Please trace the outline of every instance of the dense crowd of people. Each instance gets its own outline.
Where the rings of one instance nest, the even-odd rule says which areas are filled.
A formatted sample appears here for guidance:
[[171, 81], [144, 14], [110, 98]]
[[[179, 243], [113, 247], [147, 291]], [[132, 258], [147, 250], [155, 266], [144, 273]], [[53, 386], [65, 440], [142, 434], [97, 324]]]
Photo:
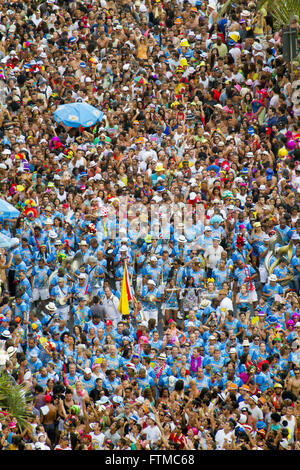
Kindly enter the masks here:
[[[1, 234], [15, 240], [12, 248], [1, 248], [0, 344], [9, 357], [1, 369], [18, 385], [23, 384], [30, 396], [28, 426], [23, 428], [10, 410], [0, 409], [0, 446], [2, 450], [299, 450], [300, 372], [300, 217], [300, 151], [299, 70], [284, 61], [282, 35], [270, 13], [253, 2], [232, 2], [226, 9], [222, 0], [118, 0], [54, 0], [22, 2], [0, 1], [0, 197], [19, 210], [19, 218], [0, 218]], [[92, 127], [71, 128], [55, 121], [53, 114], [60, 104], [86, 102], [104, 113], [103, 119]], [[119, 305], [125, 267], [132, 296], [129, 315], [123, 315]], [[299, 33], [299, 18], [291, 17], [292, 27]]]

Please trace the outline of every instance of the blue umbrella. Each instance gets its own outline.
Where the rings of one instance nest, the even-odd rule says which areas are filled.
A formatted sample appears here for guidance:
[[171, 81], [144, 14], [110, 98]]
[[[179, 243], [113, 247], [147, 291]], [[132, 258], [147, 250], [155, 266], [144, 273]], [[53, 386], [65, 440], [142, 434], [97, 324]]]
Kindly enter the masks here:
[[18, 218], [20, 214], [20, 211], [17, 209], [11, 204], [4, 200], [0, 199], [0, 219], [9, 219]]
[[77, 128], [81, 126], [84, 127], [89, 127], [94, 125], [99, 122], [103, 119], [104, 113], [100, 111], [94, 107], [86, 103], [82, 102], [76, 103], [71, 103], [59, 106], [54, 113], [54, 118], [58, 123], [63, 124], [68, 127]]
[[0, 234], [0, 248], [2, 248], [7, 249], [12, 247], [18, 245], [19, 241], [19, 239], [15, 238], [10, 238], [5, 235], [1, 233]]

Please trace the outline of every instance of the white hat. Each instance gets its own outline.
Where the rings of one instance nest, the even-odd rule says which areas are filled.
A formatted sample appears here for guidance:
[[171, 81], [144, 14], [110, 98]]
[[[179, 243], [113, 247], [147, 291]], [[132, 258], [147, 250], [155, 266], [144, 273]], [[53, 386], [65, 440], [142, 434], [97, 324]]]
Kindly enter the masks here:
[[276, 282], [277, 280], [277, 276], [275, 274], [271, 274], [269, 277], [269, 281], [270, 281], [273, 282], [271, 281]]
[[262, 49], [263, 49], [261, 44], [260, 43], [256, 43], [253, 45], [253, 49], [256, 51], [262, 51]]
[[147, 282], [149, 283], [147, 284], [150, 284], [155, 285], [155, 281], [151, 279], [150, 278]]
[[49, 302], [45, 307], [45, 309], [51, 311], [55, 311], [56, 309], [56, 304], [55, 306], [54, 302]]
[[2, 336], [8, 339], [12, 338], [11, 337], [10, 331], [9, 330], [5, 330], [2, 332]]
[[178, 242], [185, 243], [187, 241], [185, 236], [184, 235], [180, 235], [178, 239]]
[[92, 373], [92, 370], [91, 369], [87, 367], [87, 368], [84, 369], [84, 373], [87, 375]]
[[9, 356], [11, 356], [15, 353], [17, 352], [17, 348], [16, 348], [12, 346], [10, 346], [9, 348], [8, 346], [7, 352]]
[[25, 380], [23, 381], [28, 381], [32, 376], [31, 372], [29, 371], [27, 371], [24, 375], [23, 379]]
[[97, 405], [101, 404], [99, 405], [103, 404], [108, 403], [109, 399], [107, 396], [102, 396], [96, 403]]
[[212, 230], [211, 226], [205, 226], [204, 231], [212, 231]]
[[78, 279], [86, 279], [86, 274], [82, 273], [80, 273], [78, 277], [80, 278]]
[[140, 404], [143, 404], [145, 400], [144, 397], [140, 396], [138, 397], [137, 397], [135, 401]]
[[236, 353], [237, 352], [236, 348], [230, 348], [229, 353], [231, 354], [232, 353]]
[[54, 230], [50, 230], [49, 235], [50, 238], [57, 238], [58, 235]]
[[81, 240], [79, 244], [79, 246], [88, 246], [88, 242], [87, 244], [86, 240]]
[[191, 200], [195, 200], [197, 196], [198, 195], [194, 192], [191, 192], [189, 195], [189, 199]]
[[250, 344], [248, 340], [246, 339], [245, 339], [242, 344], [242, 346], [250, 346]]
[[167, 357], [165, 353], [161, 353], [158, 357], [158, 359], [165, 360], [167, 359]]
[[157, 261], [157, 257], [154, 255], [150, 257], [150, 261]]

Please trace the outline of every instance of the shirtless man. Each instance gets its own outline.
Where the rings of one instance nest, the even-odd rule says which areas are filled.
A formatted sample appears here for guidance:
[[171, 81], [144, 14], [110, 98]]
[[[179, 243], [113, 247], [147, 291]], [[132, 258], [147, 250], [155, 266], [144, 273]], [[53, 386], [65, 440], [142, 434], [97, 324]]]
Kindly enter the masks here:
[[300, 367], [298, 366], [297, 365], [294, 369], [294, 372], [295, 376], [293, 377], [287, 378], [286, 385], [288, 391], [290, 391], [298, 398], [300, 390]]
[[52, 444], [52, 446], [55, 442], [56, 434], [56, 428], [57, 410], [56, 406], [52, 403], [51, 397], [47, 394], [45, 397], [45, 404], [46, 402], [45, 410], [41, 415], [41, 424], [44, 424], [43, 425]]

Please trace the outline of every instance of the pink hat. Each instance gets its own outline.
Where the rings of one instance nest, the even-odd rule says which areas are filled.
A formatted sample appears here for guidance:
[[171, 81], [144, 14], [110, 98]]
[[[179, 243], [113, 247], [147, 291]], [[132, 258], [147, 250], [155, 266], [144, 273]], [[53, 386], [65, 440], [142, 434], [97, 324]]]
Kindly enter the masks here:
[[286, 148], [289, 150], [291, 150], [295, 149], [296, 145], [294, 140], [290, 139], [286, 144]]
[[226, 104], [222, 109], [228, 113], [232, 114], [233, 112]]
[[9, 422], [8, 426], [11, 430], [12, 429], [17, 427], [16, 423], [12, 421], [13, 422]]
[[147, 337], [143, 335], [144, 336], [141, 336], [139, 340], [141, 341], [139, 342], [143, 341], [145, 343], [149, 343], [149, 341]]

